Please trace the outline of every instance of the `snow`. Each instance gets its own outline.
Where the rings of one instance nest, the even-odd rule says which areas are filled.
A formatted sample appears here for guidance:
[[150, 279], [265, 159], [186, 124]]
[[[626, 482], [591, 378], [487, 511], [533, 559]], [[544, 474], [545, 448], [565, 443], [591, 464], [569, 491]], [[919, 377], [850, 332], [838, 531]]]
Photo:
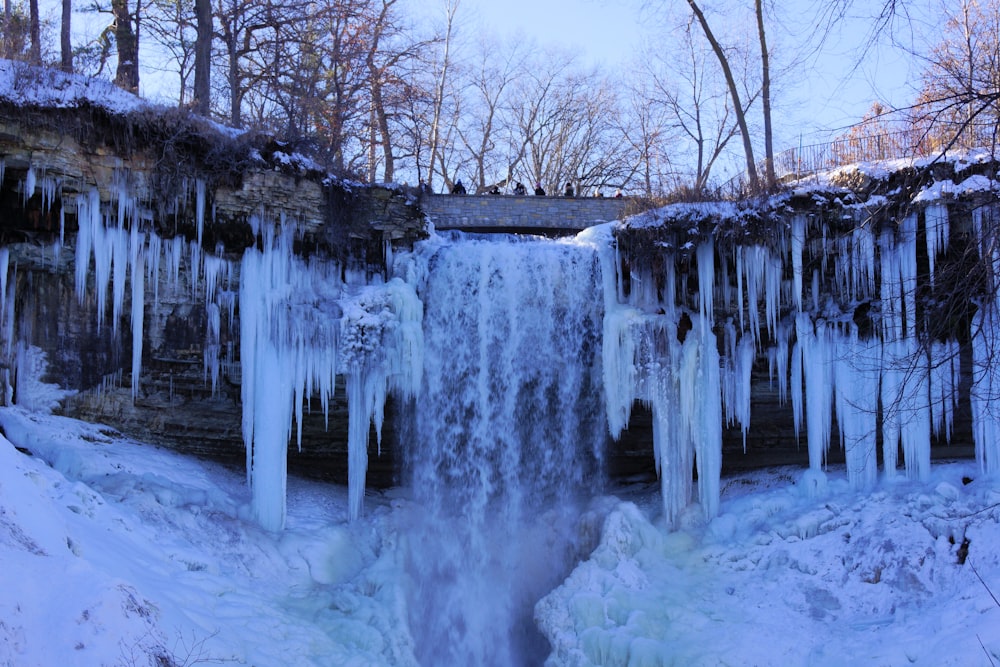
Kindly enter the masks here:
[[[369, 495], [366, 514], [353, 524], [346, 521], [347, 491], [342, 487], [289, 479], [286, 529], [279, 533], [263, 530], [250, 518], [250, 492], [241, 473], [128, 440], [100, 426], [3, 407], [0, 416], [0, 536], [0, 665], [146, 665], [153, 655], [172, 654], [178, 664], [215, 660], [258, 665], [416, 665], [404, 561], [416, 547], [405, 535], [417, 506], [405, 494]], [[826, 494], [814, 498], [795, 469], [779, 468], [722, 479], [718, 517], [708, 520], [698, 511], [685, 511], [676, 530], [666, 530], [657, 489], [638, 484], [598, 498], [562, 526], [587, 544], [573, 570], [535, 605], [534, 618], [553, 647], [547, 665], [668, 664], [703, 665], [839, 665], [843, 664], [942, 665], [990, 664], [1000, 658], [1000, 606], [993, 597], [1000, 574], [1000, 485], [968, 461], [938, 463], [926, 481], [880, 481], [868, 492], [855, 491], [842, 468], [828, 469]]]
[[[266, 532], [250, 518], [244, 475], [147, 445], [135, 444], [104, 427], [7, 408], [0, 410], [0, 422], [7, 437], [0, 437], [0, 563], [0, 664], [33, 667], [56, 665], [152, 665], [154, 656], [172, 655], [176, 664], [219, 661], [263, 665], [413, 665], [412, 647], [401, 612], [402, 584], [394, 514], [388, 502], [380, 502], [364, 525], [345, 524], [346, 490], [294, 480], [288, 485], [291, 509], [283, 533]], [[15, 449], [11, 441], [31, 452], [28, 456]]]
[[1000, 654], [1000, 606], [994, 598], [998, 569], [997, 541], [1000, 536], [998, 494], [994, 480], [976, 477], [973, 464], [957, 463], [937, 467], [928, 482], [883, 483], [870, 494], [858, 494], [840, 473], [830, 476], [826, 495], [815, 499], [790, 470], [776, 469], [727, 480], [719, 516], [707, 524], [694, 515], [676, 532], [664, 532], [640, 499], [620, 501], [606, 516], [601, 543], [564, 583], [536, 605], [535, 617], [554, 647], [547, 665], [780, 665], [906, 664], [931, 665], [992, 664]]
[[0, 99], [19, 105], [26, 104], [58, 108], [72, 108], [87, 105], [99, 106], [115, 113], [123, 114], [149, 107], [149, 103], [115, 86], [108, 80], [64, 73], [54, 68], [36, 67], [23, 62], [0, 59]]

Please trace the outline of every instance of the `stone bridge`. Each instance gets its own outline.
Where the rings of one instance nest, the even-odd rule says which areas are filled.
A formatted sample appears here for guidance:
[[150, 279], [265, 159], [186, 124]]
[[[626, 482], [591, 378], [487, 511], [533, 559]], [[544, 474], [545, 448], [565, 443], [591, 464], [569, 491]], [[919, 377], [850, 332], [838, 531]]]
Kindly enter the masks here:
[[485, 232], [508, 232], [537, 233], [551, 236], [574, 234], [593, 225], [620, 219], [632, 200], [625, 198], [582, 197], [493, 195], [448, 195], [426, 194], [421, 197], [419, 206], [437, 230], [455, 230]]

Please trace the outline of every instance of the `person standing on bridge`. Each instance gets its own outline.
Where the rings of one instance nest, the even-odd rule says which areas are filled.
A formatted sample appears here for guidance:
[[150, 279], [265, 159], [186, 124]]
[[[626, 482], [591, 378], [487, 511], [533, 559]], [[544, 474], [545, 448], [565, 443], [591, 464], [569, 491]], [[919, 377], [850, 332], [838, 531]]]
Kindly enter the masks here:
[[536, 182], [534, 190], [534, 196], [546, 196], [546, 191], [542, 187], [540, 182]]
[[571, 182], [567, 182], [565, 187], [564, 194], [565, 197], [574, 197], [574, 191], [573, 186]]
[[522, 182], [517, 181], [514, 188], [514, 194], [520, 196], [526, 195], [526, 188]]
[[454, 185], [452, 189], [452, 194], [457, 195], [465, 195], [467, 192], [465, 187], [462, 182], [460, 178]]

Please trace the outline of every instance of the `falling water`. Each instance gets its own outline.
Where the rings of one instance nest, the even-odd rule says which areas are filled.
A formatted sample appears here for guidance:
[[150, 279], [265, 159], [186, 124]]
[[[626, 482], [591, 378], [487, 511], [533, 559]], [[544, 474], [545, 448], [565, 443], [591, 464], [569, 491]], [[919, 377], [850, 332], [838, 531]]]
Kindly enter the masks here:
[[599, 264], [592, 248], [571, 242], [495, 237], [488, 240], [456, 235], [422, 250], [425, 280], [419, 291], [425, 306], [425, 348], [424, 385], [413, 413], [408, 465], [417, 505], [421, 508], [411, 525], [411, 625], [421, 665], [519, 665], [540, 663], [548, 647], [533, 625], [533, 604], [566, 574], [574, 544], [575, 505], [584, 484], [593, 483], [606, 433], [600, 365], [600, 335], [603, 309]]

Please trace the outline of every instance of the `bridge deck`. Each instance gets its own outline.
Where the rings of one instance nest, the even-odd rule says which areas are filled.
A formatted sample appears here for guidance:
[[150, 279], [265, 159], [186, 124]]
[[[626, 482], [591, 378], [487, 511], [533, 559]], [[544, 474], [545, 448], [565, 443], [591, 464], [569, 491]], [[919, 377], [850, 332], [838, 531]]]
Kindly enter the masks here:
[[532, 232], [554, 234], [571, 234], [600, 223], [618, 220], [624, 212], [628, 199], [586, 197], [572, 198], [554, 196], [474, 195], [430, 195], [421, 196], [420, 207], [438, 230], [455, 230], [493, 232]]

